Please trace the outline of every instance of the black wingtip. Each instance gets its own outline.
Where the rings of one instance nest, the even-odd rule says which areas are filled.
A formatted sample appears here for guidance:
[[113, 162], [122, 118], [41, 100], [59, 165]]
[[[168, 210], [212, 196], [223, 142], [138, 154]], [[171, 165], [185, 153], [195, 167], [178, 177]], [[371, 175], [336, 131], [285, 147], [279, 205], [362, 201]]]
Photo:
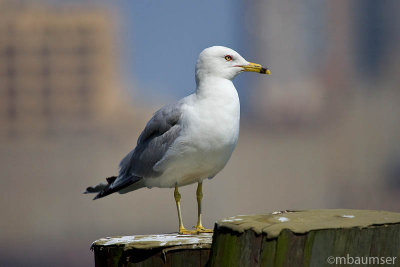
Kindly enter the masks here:
[[109, 194], [104, 194], [103, 190], [102, 192], [100, 192], [92, 199], [95, 200], [101, 198]]
[[114, 182], [117, 177], [113, 176], [115, 177], [108, 177], [107, 179], [108, 183], [107, 185], [103, 184], [100, 186], [104, 187], [100, 190], [98, 189], [100, 189], [99, 185], [94, 188], [92, 187], [88, 187], [87, 190], [88, 193], [94, 193], [98, 192], [98, 194], [92, 199], [95, 200], [101, 198], [102, 198], [116, 192], [140, 180], [142, 178], [135, 180], [130, 179], [114, 187], [111, 187], [112, 184], [109, 182]]
[[117, 176], [112, 176], [107, 178], [106, 179], [106, 180], [108, 184], [112, 184], [117, 178]]
[[98, 193], [93, 199], [94, 200], [101, 198], [102, 198], [111, 194], [115, 192], [116, 192], [116, 190], [110, 189], [109, 190], [109, 186], [107, 186], [107, 187]]
[[93, 187], [87, 187], [85, 191], [84, 190], [83, 194], [87, 194], [96, 192]]

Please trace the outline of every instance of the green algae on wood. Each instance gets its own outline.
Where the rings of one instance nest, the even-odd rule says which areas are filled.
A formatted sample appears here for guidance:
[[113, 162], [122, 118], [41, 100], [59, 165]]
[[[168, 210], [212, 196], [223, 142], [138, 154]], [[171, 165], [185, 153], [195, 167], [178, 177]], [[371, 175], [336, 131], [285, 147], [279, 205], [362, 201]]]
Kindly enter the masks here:
[[157, 235], [126, 237], [104, 238], [93, 243], [92, 248], [95, 252], [95, 260], [96, 266], [216, 266], [220, 267], [270, 266], [276, 267], [285, 266], [332, 266], [327, 263], [328, 256], [341, 257], [349, 256], [392, 257], [397, 257], [397, 261], [392, 266], [400, 266], [400, 214], [385, 211], [351, 210], [313, 210], [309, 211], [289, 211], [258, 215], [235, 216], [216, 222], [210, 253], [211, 234], [189, 236], [169, 235]]
[[330, 229], [357, 227], [363, 228], [373, 225], [380, 225], [400, 222], [400, 213], [389, 212], [385, 211], [361, 210], [335, 209], [329, 209], [325, 210], [317, 210], [295, 211], [276, 212], [268, 214], [254, 215], [240, 215], [221, 220], [217, 222], [217, 227], [225, 227], [240, 233], [250, 229], [258, 234], [265, 233], [271, 238], [277, 237], [283, 229], [288, 229], [292, 232], [302, 234], [311, 230], [326, 229]]
[[400, 214], [386, 211], [352, 210], [310, 210], [312, 211], [281, 212], [259, 215], [235, 216], [216, 222], [209, 266], [233, 267], [240, 266], [333, 266], [326, 261], [329, 256], [342, 257], [348, 255], [356, 257], [366, 256], [375, 257], [393, 257], [398, 259], [393, 266], [400, 266]]

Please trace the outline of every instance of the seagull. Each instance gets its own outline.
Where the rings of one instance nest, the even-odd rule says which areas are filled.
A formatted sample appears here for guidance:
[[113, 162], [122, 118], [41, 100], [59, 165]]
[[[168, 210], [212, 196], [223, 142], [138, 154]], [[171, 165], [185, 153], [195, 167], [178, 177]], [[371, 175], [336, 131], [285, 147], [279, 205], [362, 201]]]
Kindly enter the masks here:
[[[223, 169], [230, 158], [238, 140], [240, 116], [240, 103], [237, 91], [232, 81], [237, 75], [243, 72], [255, 72], [263, 74], [270, 74], [270, 70], [263, 67], [259, 64], [248, 62], [234, 50], [221, 46], [213, 46], [203, 50], [198, 57], [195, 70], [196, 86], [196, 91], [173, 104], [167, 105], [156, 111], [138, 138], [136, 147], [125, 156], [120, 163], [118, 176], [106, 178], [107, 183], [101, 183], [92, 187], [88, 187], [84, 193], [98, 193], [94, 199], [101, 198], [116, 192], [123, 194], [145, 187], [174, 188], [174, 196], [177, 209], [179, 225], [179, 234], [196, 234], [213, 231], [203, 227], [201, 219], [202, 213], [202, 207], [201, 202], [203, 197], [202, 188], [203, 180], [212, 178]], [[180, 205], [181, 196], [177, 188], [194, 183], [198, 183], [196, 193], [198, 208], [198, 219], [194, 230], [186, 230], [183, 224]]]

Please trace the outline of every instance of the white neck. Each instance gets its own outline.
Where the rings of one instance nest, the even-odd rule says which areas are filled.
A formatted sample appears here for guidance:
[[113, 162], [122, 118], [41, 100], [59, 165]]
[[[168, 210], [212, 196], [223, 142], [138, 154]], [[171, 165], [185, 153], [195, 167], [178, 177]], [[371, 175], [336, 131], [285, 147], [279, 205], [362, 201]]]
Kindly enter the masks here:
[[197, 82], [196, 94], [197, 96], [202, 98], [213, 97], [219, 97], [223, 98], [231, 96], [232, 97], [233, 96], [237, 97], [237, 92], [231, 80], [214, 76], [206, 76]]

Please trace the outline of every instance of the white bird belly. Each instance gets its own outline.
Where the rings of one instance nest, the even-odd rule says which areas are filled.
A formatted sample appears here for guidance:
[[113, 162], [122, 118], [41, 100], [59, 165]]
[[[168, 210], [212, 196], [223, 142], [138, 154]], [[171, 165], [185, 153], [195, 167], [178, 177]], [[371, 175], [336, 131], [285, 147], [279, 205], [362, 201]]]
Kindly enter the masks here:
[[235, 89], [233, 99], [221, 103], [221, 100], [214, 101], [208, 99], [203, 101], [198, 101], [193, 105], [186, 107], [183, 120], [184, 127], [181, 136], [174, 143], [166, 155], [155, 167], [156, 170], [162, 171], [162, 175], [158, 177], [145, 179], [145, 185], [149, 187], [173, 187], [176, 185], [181, 186], [190, 184], [214, 177], [218, 172], [222, 170], [231, 156], [237, 142], [239, 133], [240, 109], [239, 100]]

